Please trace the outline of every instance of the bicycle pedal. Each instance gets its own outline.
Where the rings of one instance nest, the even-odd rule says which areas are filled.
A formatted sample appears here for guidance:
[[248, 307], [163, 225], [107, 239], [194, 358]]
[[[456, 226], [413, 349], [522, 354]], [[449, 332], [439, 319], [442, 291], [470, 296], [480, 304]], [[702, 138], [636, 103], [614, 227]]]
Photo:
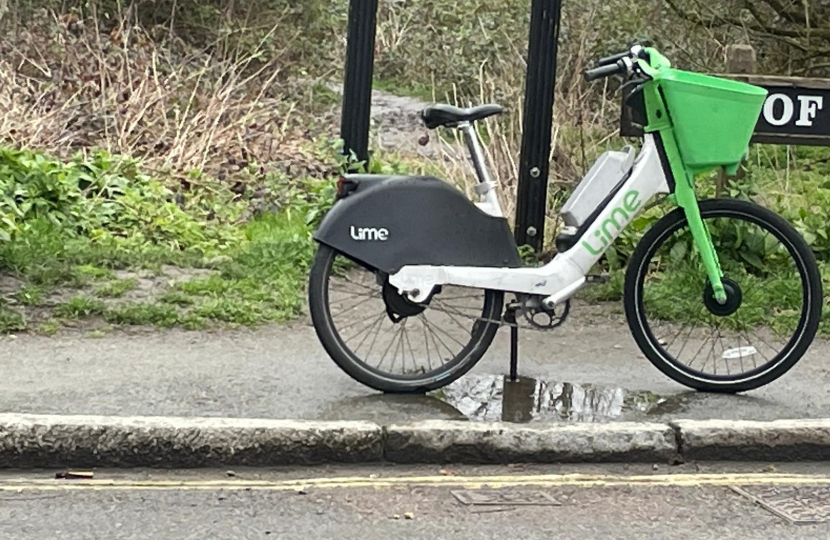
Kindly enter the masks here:
[[611, 278], [609, 274], [599, 274], [595, 275], [586, 275], [586, 283], [608, 283]]

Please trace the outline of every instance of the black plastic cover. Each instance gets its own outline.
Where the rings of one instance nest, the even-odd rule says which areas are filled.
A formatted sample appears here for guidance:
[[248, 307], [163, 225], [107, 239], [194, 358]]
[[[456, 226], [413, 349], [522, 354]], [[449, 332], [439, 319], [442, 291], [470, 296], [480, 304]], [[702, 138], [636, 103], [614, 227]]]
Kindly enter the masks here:
[[347, 178], [357, 183], [357, 189], [336, 203], [324, 219], [314, 238], [365, 265], [392, 274], [406, 265], [421, 265], [503, 267], [517, 268], [523, 265], [506, 219], [493, 217], [480, 210], [459, 190], [445, 182], [433, 177], [362, 175], [351, 175]]

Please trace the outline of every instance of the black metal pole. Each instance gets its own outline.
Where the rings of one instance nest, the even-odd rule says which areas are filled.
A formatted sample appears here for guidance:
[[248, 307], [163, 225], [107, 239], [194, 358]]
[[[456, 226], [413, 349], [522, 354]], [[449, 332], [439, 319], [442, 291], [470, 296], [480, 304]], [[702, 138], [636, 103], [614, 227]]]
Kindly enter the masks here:
[[553, 112], [556, 60], [561, 10], [561, 0], [532, 0], [527, 65], [526, 90], [523, 121], [523, 130], [517, 200], [515, 236], [519, 245], [528, 244], [538, 251], [543, 247]]
[[368, 147], [375, 41], [378, 0], [350, 0], [348, 23], [348, 37], [341, 120], [341, 136], [345, 142], [344, 153], [353, 152], [359, 161], [369, 161]]
[[510, 332], [510, 373], [509, 375], [511, 383], [517, 381], [518, 375], [518, 327], [516, 324], [514, 315], [514, 321], [511, 327]]

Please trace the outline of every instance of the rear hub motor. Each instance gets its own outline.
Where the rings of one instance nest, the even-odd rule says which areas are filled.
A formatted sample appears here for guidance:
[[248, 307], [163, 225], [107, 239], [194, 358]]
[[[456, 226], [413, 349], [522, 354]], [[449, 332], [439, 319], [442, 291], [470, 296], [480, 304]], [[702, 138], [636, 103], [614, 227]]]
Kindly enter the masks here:
[[395, 324], [406, 318], [420, 314], [426, 309], [427, 305], [413, 303], [398, 292], [397, 288], [392, 286], [387, 279], [383, 284], [382, 296], [386, 306], [386, 310], [389, 317]]
[[734, 314], [740, 308], [742, 301], [742, 292], [738, 283], [731, 279], [725, 277], [721, 279], [726, 295], [726, 300], [722, 305], [715, 299], [713, 287], [708, 281], [704, 290], [703, 301], [708, 310], [714, 315], [724, 317]]

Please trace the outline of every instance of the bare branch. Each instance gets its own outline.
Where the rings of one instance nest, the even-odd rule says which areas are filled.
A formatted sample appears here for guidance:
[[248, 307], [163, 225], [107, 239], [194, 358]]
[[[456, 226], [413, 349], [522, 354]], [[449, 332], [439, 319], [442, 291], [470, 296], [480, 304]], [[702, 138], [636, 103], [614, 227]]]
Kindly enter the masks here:
[[[732, 26], [745, 29], [752, 32], [778, 38], [805, 38], [809, 32], [810, 37], [818, 37], [830, 41], [830, 28], [795, 29], [771, 24], [762, 13], [755, 0], [746, 0], [742, 5], [752, 16], [755, 22], [746, 22], [737, 17], [729, 17], [712, 12], [706, 16], [685, 10], [679, 6], [676, 0], [664, 0], [677, 15], [686, 20], [700, 26], [707, 27]], [[778, 0], [769, 0], [775, 3]], [[788, 41], [792, 46], [796, 45]]]
[[735, 26], [743, 26], [743, 23], [737, 18], [723, 17], [712, 12], [710, 16], [705, 18], [698, 13], [689, 12], [679, 6], [675, 0], [664, 0], [675, 13], [682, 18], [697, 25], [706, 27], [715, 26], [724, 26], [728, 25]]
[[793, 23], [806, 26], [807, 24], [807, 17], [805, 13], [796, 9], [792, 8], [800, 4], [791, 0], [787, 6], [780, 0], [763, 0], [766, 4], [780, 16], [785, 19]]

